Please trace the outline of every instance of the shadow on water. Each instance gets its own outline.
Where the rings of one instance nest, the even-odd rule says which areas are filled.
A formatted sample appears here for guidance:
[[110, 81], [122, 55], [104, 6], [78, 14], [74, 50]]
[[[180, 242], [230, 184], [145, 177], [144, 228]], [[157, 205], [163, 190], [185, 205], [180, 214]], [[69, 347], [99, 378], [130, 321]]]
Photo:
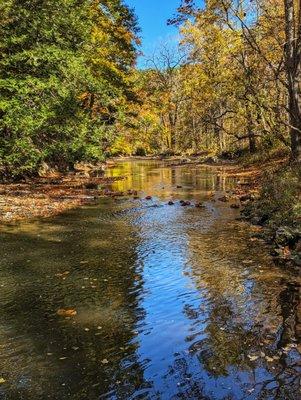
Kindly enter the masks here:
[[[143, 317], [144, 312], [139, 306], [139, 296], [142, 286], [142, 278], [135, 251], [136, 238], [131, 226], [119, 218], [100, 220], [99, 210], [91, 208], [79, 210], [49, 222], [42, 222], [18, 228], [12, 228], [2, 233], [1, 286], [1, 349], [2, 374], [7, 379], [9, 390], [4, 398], [15, 399], [58, 398], [98, 398], [99, 392], [118, 392], [118, 381], [123, 382], [122, 392], [124, 397], [130, 396], [133, 391], [143, 383], [143, 373], [135, 355], [138, 344], [135, 338], [134, 327]], [[78, 314], [73, 318], [66, 319], [55, 314], [59, 308], [75, 308]], [[127, 237], [127, 244], [121, 248], [116, 243]]]
[[[274, 265], [263, 242], [250, 240], [251, 232], [248, 226], [234, 219], [239, 213], [227, 204], [212, 200], [212, 191], [217, 191], [216, 198], [235, 183], [221, 171], [217, 173], [194, 167], [170, 168], [156, 162], [119, 163], [107, 173], [112, 176], [127, 175], [126, 181], [114, 183], [113, 190], [137, 189], [155, 197], [150, 201], [128, 198], [101, 200], [99, 204], [72, 211], [53, 219], [1, 227], [0, 292], [1, 309], [0, 322], [0, 377], [6, 380], [0, 387], [0, 398], [9, 400], [62, 399], [273, 399], [298, 399], [300, 395], [300, 279], [297, 271], [282, 269]], [[204, 209], [165, 205], [169, 198], [204, 201]], [[57, 309], [74, 308], [78, 314], [68, 318], [57, 315]]]

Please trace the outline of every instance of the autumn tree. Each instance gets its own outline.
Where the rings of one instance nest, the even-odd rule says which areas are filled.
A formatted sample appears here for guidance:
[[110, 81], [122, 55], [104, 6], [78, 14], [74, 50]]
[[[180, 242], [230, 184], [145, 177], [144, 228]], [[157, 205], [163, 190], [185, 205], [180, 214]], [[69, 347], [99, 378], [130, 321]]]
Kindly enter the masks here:
[[284, 48], [285, 54], [285, 68], [287, 76], [288, 106], [290, 129], [292, 153], [293, 159], [298, 162], [301, 162], [301, 2], [292, 0], [284, 0], [285, 18], [285, 28], [286, 40]]
[[165, 147], [173, 152], [177, 150], [178, 127], [180, 111], [185, 99], [185, 95], [182, 90], [181, 67], [184, 65], [186, 56], [184, 52], [179, 49], [165, 43], [162, 43], [155, 53], [147, 61], [151, 78], [148, 84], [148, 89], [151, 94], [151, 98], [154, 106], [159, 114], [165, 138]]
[[[290, 128], [290, 142], [292, 157], [298, 160], [299, 132], [298, 126], [300, 83], [300, 12], [296, 1], [286, 2], [282, 0], [258, 0], [238, 2], [223, 0], [209, 0], [202, 6], [198, 6], [194, 0], [183, 0], [175, 17], [169, 22], [181, 26], [183, 41], [190, 45], [190, 57], [196, 68], [204, 70], [206, 64], [211, 76], [206, 85], [208, 89], [213, 83], [212, 71], [218, 71], [215, 76], [222, 77], [230, 68], [232, 75], [232, 80], [228, 78], [223, 87], [215, 81], [215, 88], [210, 97], [213, 101], [220, 88], [220, 97], [226, 105], [226, 113], [220, 113], [218, 103], [212, 105], [211, 111], [207, 108], [208, 102], [203, 103], [208, 119], [218, 132], [224, 131], [227, 137], [232, 134], [240, 143], [248, 140], [250, 152], [255, 152], [258, 143], [271, 146], [276, 142], [288, 146], [287, 128]], [[204, 86], [199, 96], [196, 89], [195, 97], [202, 98]], [[226, 132], [226, 125], [231, 126], [232, 132]], [[221, 51], [225, 52], [222, 60], [219, 56]], [[204, 75], [198, 80], [205, 82]], [[231, 102], [230, 114], [227, 110]], [[215, 115], [222, 117], [216, 120]], [[229, 84], [232, 89], [228, 91]], [[230, 118], [234, 124], [229, 123]], [[208, 58], [211, 50], [212, 55]]]

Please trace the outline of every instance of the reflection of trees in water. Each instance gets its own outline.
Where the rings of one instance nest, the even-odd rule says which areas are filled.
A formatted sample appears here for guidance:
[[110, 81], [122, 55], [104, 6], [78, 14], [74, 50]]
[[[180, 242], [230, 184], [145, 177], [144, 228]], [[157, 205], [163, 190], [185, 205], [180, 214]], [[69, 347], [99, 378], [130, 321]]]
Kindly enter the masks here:
[[[130, 189], [142, 190], [151, 194], [155, 194], [162, 193], [162, 184], [165, 185], [166, 192], [174, 191], [180, 194], [193, 194], [193, 190], [207, 191], [218, 190], [222, 191], [227, 189], [233, 182], [233, 178], [229, 178], [225, 170], [221, 169], [217, 173], [207, 168], [201, 167], [197, 167], [190, 165], [178, 167], [167, 166], [162, 169], [162, 163], [154, 161], [143, 162], [127, 162], [119, 163], [117, 167], [107, 170], [107, 176], [126, 176], [125, 180], [115, 182], [113, 185], [115, 190], [122, 191]], [[184, 185], [180, 190], [174, 190], [177, 184]]]
[[279, 304], [281, 311], [281, 315], [283, 319], [283, 322], [279, 329], [278, 335], [279, 339], [277, 345], [278, 348], [284, 347], [292, 343], [292, 339], [296, 339], [296, 343], [301, 343], [301, 309], [300, 286], [290, 283], [283, 279], [282, 281], [283, 289], [279, 295]]
[[[135, 252], [137, 238], [130, 224], [120, 218], [110, 218], [99, 223], [99, 210], [91, 208], [48, 222], [42, 221], [32, 233], [30, 225], [22, 231], [2, 232], [2, 249], [5, 256], [0, 262], [2, 282], [7, 289], [1, 294], [3, 308], [1, 319], [2, 373], [8, 384], [0, 388], [8, 400], [47, 398], [98, 399], [99, 395], [107, 392], [118, 393], [119, 398], [128, 398], [138, 388], [145, 386], [142, 370], [135, 354], [138, 344], [135, 340], [135, 326], [144, 318], [144, 310], [139, 307], [137, 295], [143, 284]], [[71, 307], [77, 310], [77, 316], [68, 320], [55, 315], [58, 308]], [[55, 275], [69, 271], [64, 277]]]
[[[202, 365], [210, 375], [218, 379], [223, 376], [239, 376], [242, 371], [247, 372], [240, 384], [249, 387], [252, 392], [257, 393], [258, 399], [297, 399], [299, 394], [298, 370], [296, 360], [300, 361], [300, 355], [293, 346], [286, 351], [282, 350], [300, 337], [300, 313], [298, 317], [300, 306], [300, 292], [294, 277], [289, 273], [279, 269], [261, 255], [258, 248], [251, 249], [246, 247], [247, 240], [244, 232], [240, 234], [230, 226], [222, 228], [217, 227], [208, 234], [193, 235], [189, 238], [191, 275], [203, 296], [203, 309], [188, 311], [200, 320], [205, 318], [204, 337], [199, 341], [195, 340], [189, 350], [198, 356]], [[256, 263], [248, 262], [250, 258], [256, 260]], [[187, 306], [183, 312], [187, 314]], [[268, 360], [275, 356], [272, 362]], [[235, 384], [239, 384], [239, 379]]]

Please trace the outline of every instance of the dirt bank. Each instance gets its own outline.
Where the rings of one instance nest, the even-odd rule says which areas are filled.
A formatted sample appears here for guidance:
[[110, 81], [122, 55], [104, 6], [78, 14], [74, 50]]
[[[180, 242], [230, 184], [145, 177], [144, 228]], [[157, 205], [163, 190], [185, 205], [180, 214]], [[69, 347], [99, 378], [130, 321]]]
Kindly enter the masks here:
[[60, 175], [49, 177], [41, 177], [25, 182], [7, 184], [0, 184], [0, 222], [11, 222], [30, 219], [38, 217], [49, 217], [63, 212], [69, 209], [85, 204], [91, 203], [101, 196], [105, 195], [105, 187], [114, 181], [123, 178], [111, 178], [99, 177], [95, 178], [87, 177], [82, 177], [75, 174], [69, 174], [67, 175]]

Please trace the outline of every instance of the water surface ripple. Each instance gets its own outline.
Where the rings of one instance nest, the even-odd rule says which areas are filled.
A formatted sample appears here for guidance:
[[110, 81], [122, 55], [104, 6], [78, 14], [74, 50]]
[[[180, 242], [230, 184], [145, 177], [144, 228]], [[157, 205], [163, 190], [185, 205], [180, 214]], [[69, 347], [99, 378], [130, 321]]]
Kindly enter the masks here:
[[[0, 399], [10, 400], [63, 399], [79, 400], [118, 399], [206, 399], [210, 400], [249, 399], [300, 399], [300, 279], [297, 271], [280, 268], [274, 264], [264, 243], [251, 238], [254, 231], [246, 224], [235, 219], [240, 212], [216, 200], [235, 185], [235, 179], [227, 177], [224, 171], [190, 166], [170, 167], [155, 161], [119, 162], [107, 171], [108, 176], [126, 175], [127, 180], [115, 182], [112, 190], [138, 189], [141, 199], [129, 197], [101, 199], [98, 204], [71, 211], [55, 218], [1, 227], [0, 291], [0, 375], [5, 381], [0, 387]], [[183, 207], [178, 203], [180, 199], [203, 202], [204, 208]], [[57, 309], [72, 308], [78, 312], [74, 317], [57, 316]], [[152, 195], [152, 200], [144, 200], [145, 195]], [[176, 205], [166, 205], [171, 198]]]

